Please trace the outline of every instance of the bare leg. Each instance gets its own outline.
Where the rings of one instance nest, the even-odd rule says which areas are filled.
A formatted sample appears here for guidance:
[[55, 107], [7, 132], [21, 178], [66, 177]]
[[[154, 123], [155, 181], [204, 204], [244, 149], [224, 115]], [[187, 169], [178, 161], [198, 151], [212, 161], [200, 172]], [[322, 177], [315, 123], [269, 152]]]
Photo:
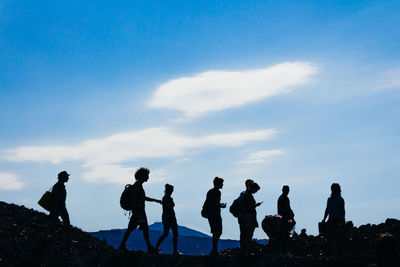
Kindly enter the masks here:
[[64, 208], [60, 213], [61, 219], [62, 217], [63, 222], [66, 226], [70, 226], [70, 221], [68, 212], [66, 208]]
[[124, 234], [124, 236], [119, 247], [121, 250], [121, 248], [125, 248], [126, 244], [126, 242], [132, 231], [137, 228], [137, 223], [133, 222], [132, 216], [131, 219], [129, 223], [128, 227]]
[[221, 235], [220, 233], [215, 233], [217, 234], [213, 234], [212, 239], [212, 249], [211, 253], [213, 254], [217, 254], [218, 252], [218, 242]]
[[174, 251], [175, 253], [179, 251], [177, 250], [178, 236], [178, 229], [177, 225], [175, 225], [172, 227], [173, 237], [173, 243]]
[[242, 222], [240, 225], [240, 247], [244, 252], [246, 249], [246, 228]]
[[169, 227], [165, 224], [164, 223], [163, 233], [159, 238], [158, 240], [155, 248], [156, 248], [157, 251], [159, 247], [163, 240], [167, 237], [169, 233], [170, 227]]
[[150, 242], [149, 233], [149, 229], [147, 223], [144, 225], [142, 225], [143, 236], [147, 246], [148, 252], [150, 252], [154, 249], [151, 244]]
[[255, 227], [251, 228], [250, 227], [247, 241], [248, 243], [248, 249], [253, 249], [252, 244], [253, 246], [252, 240], [254, 233], [255, 228], [253, 228]]

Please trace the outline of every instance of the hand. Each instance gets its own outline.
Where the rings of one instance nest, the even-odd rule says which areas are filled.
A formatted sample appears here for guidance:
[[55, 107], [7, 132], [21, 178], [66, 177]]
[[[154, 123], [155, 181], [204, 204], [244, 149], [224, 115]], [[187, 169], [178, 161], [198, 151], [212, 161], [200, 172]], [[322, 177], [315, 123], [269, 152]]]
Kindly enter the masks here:
[[220, 203], [221, 208], [226, 208], [227, 203]]
[[260, 206], [263, 202], [257, 202], [259, 203], [256, 203], [255, 207], [256, 205], [256, 207]]

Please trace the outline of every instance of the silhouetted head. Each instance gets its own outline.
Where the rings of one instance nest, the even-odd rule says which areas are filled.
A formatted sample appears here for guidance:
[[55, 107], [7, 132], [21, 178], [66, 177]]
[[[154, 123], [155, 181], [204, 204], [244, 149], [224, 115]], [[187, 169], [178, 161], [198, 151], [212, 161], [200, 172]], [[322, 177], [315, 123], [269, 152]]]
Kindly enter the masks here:
[[58, 175], [58, 180], [65, 183], [66, 182], [70, 179], [69, 178], [70, 174], [69, 174], [65, 171], [61, 171]]
[[283, 194], [288, 195], [290, 190], [288, 185], [284, 185], [282, 188], [282, 190]]
[[254, 181], [254, 183], [250, 185], [250, 192], [253, 194], [259, 191], [260, 190], [260, 186], [256, 183]]
[[246, 190], [251, 191], [251, 185], [255, 183], [254, 180], [250, 179], [247, 179], [245, 182]]
[[171, 195], [174, 189], [174, 186], [173, 186], [169, 184], [165, 184], [165, 194], [167, 195]]
[[150, 170], [146, 168], [142, 167], [140, 168], [136, 171], [134, 177], [135, 175], [135, 180], [145, 182], [149, 179], [149, 176]]
[[224, 179], [219, 177], [215, 177], [213, 181], [214, 188], [215, 187], [219, 189], [221, 189], [223, 186]]
[[337, 183], [333, 183], [331, 186], [331, 196], [340, 196], [341, 194], [341, 188], [339, 184]]

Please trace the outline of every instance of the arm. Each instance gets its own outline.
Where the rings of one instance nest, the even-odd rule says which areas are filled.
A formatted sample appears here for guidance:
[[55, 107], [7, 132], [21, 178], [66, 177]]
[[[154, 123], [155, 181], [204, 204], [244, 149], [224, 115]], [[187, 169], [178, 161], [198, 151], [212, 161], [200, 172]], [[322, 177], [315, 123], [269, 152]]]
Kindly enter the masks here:
[[226, 203], [221, 203], [221, 194], [219, 190], [218, 192], [215, 197], [216, 197], [216, 201], [218, 206], [221, 208], [226, 208]]
[[326, 207], [323, 220], [321, 221], [324, 222], [325, 222], [328, 215], [328, 208]]
[[288, 198], [288, 207], [289, 219], [294, 219], [294, 213], [292, 209], [291, 210], [290, 201]]
[[156, 202], [157, 203], [162, 204], [162, 201], [157, 199], [154, 199], [146, 196], [145, 199], [145, 201], [152, 202]]
[[249, 204], [250, 210], [256, 211], [256, 207], [260, 206], [263, 203], [261, 202], [256, 202], [256, 200], [255, 200], [253, 195], [252, 194], [248, 195], [250, 196], [250, 199]]
[[341, 205], [343, 216], [343, 221], [345, 221], [345, 203], [343, 199], [342, 207]]

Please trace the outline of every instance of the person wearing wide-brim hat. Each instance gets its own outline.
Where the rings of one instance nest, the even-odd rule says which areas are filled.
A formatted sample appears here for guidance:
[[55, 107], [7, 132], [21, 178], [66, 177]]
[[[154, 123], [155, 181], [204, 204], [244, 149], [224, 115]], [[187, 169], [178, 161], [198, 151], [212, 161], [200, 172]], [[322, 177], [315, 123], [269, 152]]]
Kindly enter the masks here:
[[65, 184], [69, 179], [70, 174], [69, 174], [65, 171], [61, 171], [58, 175], [58, 181], [53, 187], [51, 192], [52, 192], [51, 204], [50, 215], [50, 221], [54, 223], [58, 218], [59, 217], [61, 217], [63, 222], [65, 226], [70, 226], [70, 221], [68, 212], [66, 208], [66, 191]]

